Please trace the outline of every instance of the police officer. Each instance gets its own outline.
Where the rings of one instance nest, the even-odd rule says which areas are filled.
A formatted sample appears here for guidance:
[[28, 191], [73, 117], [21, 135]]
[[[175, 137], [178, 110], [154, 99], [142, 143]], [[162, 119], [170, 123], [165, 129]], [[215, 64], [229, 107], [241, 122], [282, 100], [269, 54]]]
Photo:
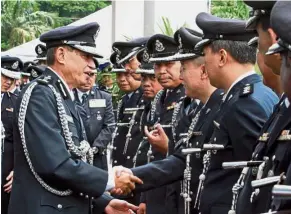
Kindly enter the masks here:
[[112, 136], [115, 126], [115, 122], [113, 110], [112, 103], [111, 95], [107, 92], [103, 90], [100, 90], [98, 86], [94, 86], [96, 78], [97, 71], [93, 71], [86, 79], [86, 84], [82, 85], [74, 90], [75, 100], [79, 109], [81, 116], [85, 126], [88, 141], [91, 146], [95, 148], [94, 161], [94, 166], [102, 169], [107, 170], [107, 163], [106, 150], [108, 143], [112, 141]]
[[[275, 74], [280, 75], [280, 67], [281, 59], [277, 55], [271, 56], [265, 55], [267, 50], [276, 40], [276, 34], [270, 25], [270, 13], [275, 1], [262, 2], [258, 1], [250, 2], [252, 1], [246, 1], [244, 2], [253, 8], [252, 14], [249, 20], [246, 25], [247, 29], [256, 29], [259, 37], [257, 41], [259, 50], [257, 56], [257, 61], [264, 78], [264, 83], [275, 91], [281, 98], [278, 105], [277, 103], [272, 114], [261, 130], [259, 139], [258, 139], [256, 148], [253, 155], [252, 160], [262, 160], [264, 155], [264, 151], [269, 140], [269, 138], [263, 137], [268, 134], [275, 131], [273, 128], [276, 123], [278, 118], [282, 113], [285, 109], [284, 101], [286, 98], [285, 94], [281, 95], [282, 91], [281, 82], [277, 78], [281, 76], [275, 76], [267, 70], [271, 70]], [[261, 207], [261, 209], [264, 207], [269, 207], [265, 201], [260, 204], [258, 200], [255, 199], [255, 194], [251, 185], [251, 181], [260, 177], [262, 172], [256, 173], [258, 167], [256, 166], [248, 172], [245, 178], [244, 185], [241, 190], [237, 202], [237, 207], [236, 209], [237, 213], [242, 213], [251, 212], [251, 201], [250, 199], [252, 195], [252, 204], [256, 207]]]
[[[286, 12], [290, 10], [291, 6], [290, 2], [283, 3], [281, 2], [277, 2], [272, 9], [271, 18], [271, 26], [274, 31], [279, 37], [278, 43], [270, 47], [266, 55], [275, 54], [279, 53], [282, 59], [281, 68], [281, 77], [283, 89], [287, 97], [279, 103], [276, 115], [270, 123], [269, 127], [261, 136], [259, 140], [260, 143], [257, 147], [254, 153], [255, 157], [265, 160], [259, 169], [257, 177], [256, 176], [257, 181], [253, 181], [252, 185], [255, 189], [251, 197], [252, 202], [253, 212], [265, 212], [269, 210], [272, 198], [271, 191], [273, 185], [284, 181], [282, 174], [286, 174], [289, 165], [291, 161], [289, 153], [290, 151], [290, 141], [289, 136], [290, 128], [290, 119], [291, 113], [289, 99], [290, 101], [289, 91], [291, 90], [286, 86], [289, 84], [288, 75], [289, 70], [288, 67], [289, 54], [288, 43], [285, 43], [285, 39], [289, 39], [287, 34], [290, 33], [286, 27], [291, 25], [286, 23], [283, 30], [282, 25], [285, 21], [290, 20], [290, 15]], [[284, 203], [286, 206], [286, 201], [281, 204], [275, 201], [274, 205], [271, 209], [276, 210], [291, 208], [287, 206], [284, 208]], [[276, 175], [278, 179], [276, 182]]]
[[17, 95], [9, 91], [16, 79], [20, 79], [20, 72], [23, 66], [22, 62], [19, 58], [6, 56], [1, 58], [1, 121], [5, 130], [5, 134], [4, 143], [1, 147], [1, 156], [2, 160], [1, 162], [2, 166], [1, 177], [1, 213], [8, 214], [8, 207], [13, 178], [14, 155], [13, 144], [13, 114], [15, 107], [16, 103]]
[[[137, 59], [141, 64], [139, 68], [137, 69], [136, 73], [141, 75], [141, 84], [143, 91], [143, 96], [146, 102], [146, 104], [142, 113], [140, 123], [140, 131], [142, 134], [145, 126], [152, 126], [151, 121], [150, 123], [151, 104], [154, 99], [155, 95], [162, 89], [162, 87], [155, 76], [153, 67], [153, 63], [150, 63], [149, 60], [150, 57], [146, 48], [137, 54]], [[143, 135], [143, 138], [139, 145], [137, 151], [133, 160], [133, 167], [140, 166], [145, 164], [149, 162], [152, 155], [151, 156], [150, 144], [144, 134]], [[145, 212], [146, 206], [146, 194], [142, 193], [140, 199], [139, 209], [138, 213]]]
[[[214, 127], [213, 118], [216, 114], [220, 103], [222, 91], [215, 88], [210, 83], [207, 72], [205, 69], [203, 57], [198, 56], [194, 51], [194, 48], [197, 42], [201, 41], [201, 38], [197, 36], [198, 32], [185, 28], [181, 28], [176, 32], [175, 36], [177, 44], [181, 47], [179, 53], [175, 55], [175, 58], [181, 60], [182, 68], [180, 78], [182, 80], [187, 96], [193, 99], [199, 99], [204, 106], [191, 119], [186, 136], [180, 137], [186, 139], [181, 141], [179, 139], [175, 153], [164, 160], [152, 162], [152, 163], [145, 166], [139, 167], [132, 169], [133, 174], [137, 174], [143, 178], [144, 185], [138, 187], [137, 191], [147, 190], [173, 182], [182, 179], [184, 174], [184, 170], [186, 166], [186, 158], [181, 152], [181, 148], [193, 147], [202, 148], [204, 143], [208, 143]], [[199, 182], [198, 178], [202, 171], [203, 166], [202, 162], [203, 154], [192, 155], [191, 164], [192, 170], [189, 171], [191, 179], [188, 181], [190, 182], [189, 189], [185, 190], [184, 188], [180, 189], [183, 197], [188, 192], [189, 194], [185, 200], [189, 197], [192, 198], [192, 202], [186, 205], [189, 211], [183, 210], [187, 208], [183, 206], [179, 209], [179, 213], [198, 213], [195, 201]], [[157, 142], [160, 144], [167, 144], [167, 137], [163, 130], [158, 125], [158, 131], [153, 133], [147, 133], [149, 140]], [[194, 193], [190, 196], [190, 192]], [[189, 165], [186, 169], [189, 170]]]
[[[111, 57], [111, 62], [120, 68], [111, 70], [116, 73], [117, 83], [119, 87], [125, 94], [119, 102], [117, 112], [117, 125], [116, 136], [113, 140], [113, 152], [112, 156], [113, 162], [112, 161], [113, 166], [120, 165], [128, 167], [133, 167], [133, 158], [136, 153], [139, 144], [142, 138], [142, 135], [139, 130], [140, 115], [145, 104], [144, 102], [140, 79], [140, 74], [134, 74], [134, 70], [124, 69], [133, 61], [137, 61], [136, 55], [144, 46], [148, 38], [138, 38], [127, 42], [116, 42], [112, 45], [113, 53]], [[130, 108], [135, 108], [135, 111], [126, 111]]]
[[202, 214], [213, 213], [226, 213], [235, 206], [236, 192], [232, 193], [232, 188], [239, 178], [240, 170], [221, 170], [222, 163], [227, 161], [244, 160], [250, 159], [253, 149], [262, 127], [270, 115], [274, 106], [278, 101], [277, 97], [270, 89], [263, 85], [260, 78], [254, 71], [254, 66], [256, 59], [256, 53], [255, 49], [247, 45], [247, 41], [254, 36], [254, 33], [245, 30], [245, 22], [240, 20], [219, 18], [206, 13], [200, 13], [196, 18], [197, 25], [203, 30], [204, 38], [200, 43], [196, 44], [196, 50], [203, 50], [205, 57], [205, 67], [208, 72], [210, 81], [212, 85], [224, 90], [225, 94], [219, 111], [214, 120], [215, 128], [209, 143], [222, 145], [225, 148], [221, 150], [214, 150], [209, 152], [208, 159], [204, 165], [207, 170], [201, 178], [204, 184], [200, 199], [200, 211]]
[[28, 70], [29, 67], [34, 65], [35, 66], [36, 64], [34, 62], [28, 61], [24, 63], [23, 66], [23, 71], [21, 73], [21, 77], [20, 90], [22, 90], [25, 85], [29, 83], [30, 78], [31, 74]]
[[74, 96], [71, 90], [78, 87], [84, 83], [86, 76], [90, 74], [94, 65], [93, 56], [100, 57], [96, 50], [95, 39], [100, 26], [96, 23], [90, 23], [80, 26], [67, 26], [58, 28], [41, 35], [40, 40], [45, 43], [48, 50], [47, 56], [48, 64], [45, 74], [36, 81], [31, 82], [21, 93], [16, 106], [14, 124], [15, 132], [15, 148], [14, 180], [9, 209], [9, 214], [25, 212], [26, 213], [90, 213], [92, 197], [99, 197], [99, 207], [107, 213], [122, 212], [128, 212], [128, 208], [136, 208], [125, 202], [121, 202], [103, 193], [113, 187], [120, 189], [127, 194], [134, 186], [134, 181], [141, 182], [135, 177], [125, 177], [121, 174], [122, 179], [115, 178], [112, 173], [109, 177], [107, 172], [93, 166], [93, 150], [87, 141], [83, 124], [73, 102]]

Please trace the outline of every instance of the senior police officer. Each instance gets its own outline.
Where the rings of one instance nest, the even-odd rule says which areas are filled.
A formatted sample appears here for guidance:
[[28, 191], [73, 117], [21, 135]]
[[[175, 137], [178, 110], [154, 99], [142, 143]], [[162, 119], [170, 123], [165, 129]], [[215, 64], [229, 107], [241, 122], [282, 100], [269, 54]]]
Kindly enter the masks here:
[[94, 166], [98, 167], [102, 169], [107, 170], [107, 163], [106, 150], [108, 143], [112, 141], [112, 136], [115, 126], [115, 122], [112, 104], [112, 100], [111, 95], [107, 92], [98, 88], [98, 86], [94, 86], [96, 78], [96, 70], [86, 78], [86, 83], [74, 90], [75, 100], [81, 116], [84, 123], [88, 141], [91, 147], [95, 147], [94, 162]]
[[209, 151], [208, 159], [204, 164], [206, 171], [200, 179], [203, 180], [204, 185], [200, 194], [200, 211], [202, 214], [213, 213], [228, 213], [229, 209], [233, 210], [236, 205], [237, 191], [233, 190], [233, 196], [231, 191], [234, 184], [240, 185], [239, 175], [241, 170], [223, 170], [221, 167], [223, 162], [229, 161], [246, 160], [250, 159], [253, 150], [262, 127], [270, 115], [274, 105], [279, 101], [277, 97], [268, 87], [264, 86], [260, 78], [254, 71], [254, 66], [256, 59], [256, 53], [255, 48], [247, 46], [247, 41], [254, 36], [254, 33], [245, 30], [245, 22], [240, 20], [219, 18], [206, 13], [200, 13], [196, 18], [196, 23], [203, 31], [205, 39], [196, 45], [196, 50], [203, 50], [205, 58], [205, 66], [207, 70], [211, 84], [224, 90], [225, 94], [219, 111], [213, 121], [215, 125], [214, 131], [210, 140], [211, 144], [220, 144], [225, 149]]
[[[194, 53], [194, 48], [197, 42], [201, 41], [201, 38], [197, 36], [199, 32], [184, 28], [182, 28], [177, 31], [175, 36], [177, 44], [183, 43], [179, 53], [174, 57], [181, 60], [182, 68], [180, 77], [185, 88], [185, 92], [188, 97], [200, 100], [203, 106], [193, 118], [192, 116], [187, 132], [187, 136], [184, 136], [176, 146], [175, 153], [164, 160], [159, 161], [155, 161], [150, 164], [132, 169], [133, 173], [143, 177], [144, 181], [144, 185], [138, 187], [136, 191], [143, 191], [174, 182], [183, 178], [185, 167], [187, 172], [185, 177], [186, 181], [190, 177], [188, 188], [183, 184], [181, 191], [185, 201], [183, 206], [179, 208], [178, 213], [198, 213], [195, 201], [199, 182], [198, 178], [202, 171], [203, 166], [202, 161], [203, 155], [200, 153], [191, 158], [191, 162], [189, 164], [190, 158], [187, 162], [187, 169], [186, 166], [186, 158], [181, 152], [181, 148], [193, 147], [202, 148], [204, 143], [208, 143], [214, 127], [213, 118], [216, 114], [222, 97], [222, 90], [217, 89], [211, 85], [204, 64], [204, 58]], [[147, 133], [149, 140], [167, 146], [168, 137], [160, 126], [158, 126], [158, 130], [151, 133]], [[192, 170], [188, 167], [191, 164]]]
[[1, 213], [6, 214], [8, 213], [8, 207], [13, 178], [14, 155], [13, 151], [13, 113], [15, 109], [16, 101], [18, 96], [10, 91], [9, 90], [17, 78], [18, 80], [22, 76], [20, 72], [23, 66], [22, 62], [19, 58], [6, 56], [1, 58], [1, 121], [5, 130], [5, 136], [4, 140], [3, 145], [1, 145], [1, 182]]
[[129, 213], [129, 208], [136, 209], [133, 205], [114, 199], [103, 193], [114, 187], [125, 193], [134, 188], [134, 182], [141, 182], [138, 178], [121, 175], [122, 179], [118, 179], [112, 174], [92, 166], [93, 160], [93, 151], [86, 139], [86, 134], [82, 122], [73, 102], [74, 97], [71, 90], [78, 87], [84, 83], [86, 76], [90, 74], [94, 65], [93, 56], [100, 57], [96, 50], [95, 40], [100, 26], [96, 23], [90, 23], [80, 26], [67, 26], [58, 28], [41, 35], [40, 40], [45, 43], [48, 50], [48, 67], [43, 76], [29, 84], [21, 93], [16, 105], [16, 116], [14, 120], [15, 135], [14, 140], [15, 159], [13, 187], [9, 207], [9, 214], [24, 212], [29, 213], [90, 213], [92, 197], [99, 197], [97, 205], [107, 213], [121, 212]]

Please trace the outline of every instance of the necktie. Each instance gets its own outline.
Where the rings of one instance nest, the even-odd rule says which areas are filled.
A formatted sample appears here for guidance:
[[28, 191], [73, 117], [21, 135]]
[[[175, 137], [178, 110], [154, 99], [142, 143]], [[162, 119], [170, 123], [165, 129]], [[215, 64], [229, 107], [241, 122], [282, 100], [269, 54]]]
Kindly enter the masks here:
[[82, 96], [82, 105], [84, 105], [88, 97], [88, 94], [84, 93]]

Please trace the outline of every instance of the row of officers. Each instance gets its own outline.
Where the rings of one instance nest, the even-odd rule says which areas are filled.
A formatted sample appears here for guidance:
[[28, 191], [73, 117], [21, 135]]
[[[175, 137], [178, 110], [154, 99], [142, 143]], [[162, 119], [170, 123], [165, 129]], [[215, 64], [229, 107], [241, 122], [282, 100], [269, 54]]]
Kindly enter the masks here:
[[[131, 194], [121, 196], [114, 191], [113, 196], [139, 206], [138, 214], [224, 214], [291, 213], [291, 183], [290, 134], [291, 116], [290, 104], [291, 94], [291, 1], [244, 1], [252, 9], [248, 22], [240, 20], [221, 18], [205, 13], [200, 13], [196, 18], [196, 24], [202, 30], [203, 34], [189, 28], [181, 28], [175, 32], [174, 37], [158, 34], [148, 37], [137, 38], [126, 42], [115, 42], [112, 46], [113, 52], [110, 58], [119, 88], [125, 93], [114, 112], [110, 94], [94, 85], [96, 78], [96, 72], [90, 73], [87, 83], [80, 87], [73, 89], [74, 103], [77, 114], [76, 118], [81, 117], [87, 139], [94, 152], [93, 165], [107, 171], [112, 166], [120, 166], [120, 173], [131, 173], [141, 179], [144, 184], [137, 184]], [[1, 89], [2, 93], [1, 120], [5, 129], [5, 136], [2, 157], [2, 212], [6, 214], [13, 177], [13, 129], [12, 120], [17, 94], [11, 91], [12, 86], [22, 70], [21, 61], [13, 57], [1, 57]], [[263, 79], [254, 70], [256, 61], [262, 73]], [[30, 68], [45, 73], [38, 65]], [[96, 209], [93, 213], [101, 213]]]

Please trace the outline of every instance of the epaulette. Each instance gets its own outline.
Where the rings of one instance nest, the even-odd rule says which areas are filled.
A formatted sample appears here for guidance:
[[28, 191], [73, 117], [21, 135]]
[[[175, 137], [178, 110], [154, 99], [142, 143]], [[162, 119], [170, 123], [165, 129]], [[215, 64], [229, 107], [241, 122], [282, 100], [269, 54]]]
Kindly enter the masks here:
[[38, 79], [37, 78], [37, 82], [41, 84], [46, 85], [50, 84], [52, 79], [51, 76], [44, 76], [42, 77]]
[[254, 89], [254, 88], [253, 84], [246, 84], [243, 88], [240, 93], [240, 97], [245, 96], [246, 96], [253, 93]]

